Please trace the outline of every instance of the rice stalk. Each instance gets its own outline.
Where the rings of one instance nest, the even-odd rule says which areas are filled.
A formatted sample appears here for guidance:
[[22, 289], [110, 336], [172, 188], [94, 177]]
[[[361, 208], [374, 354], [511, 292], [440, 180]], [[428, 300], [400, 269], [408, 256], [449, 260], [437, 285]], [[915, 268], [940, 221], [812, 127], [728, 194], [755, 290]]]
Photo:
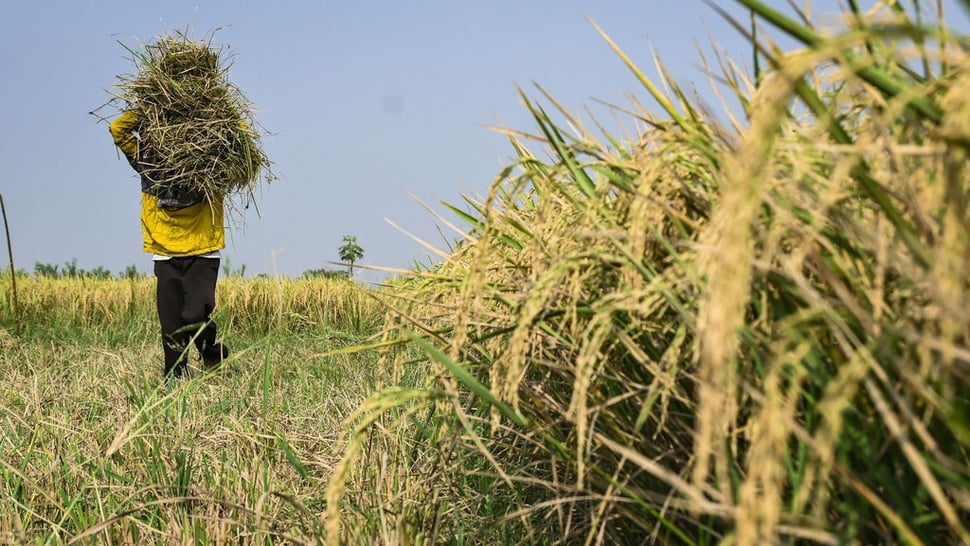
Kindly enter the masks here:
[[[718, 63], [747, 120], [735, 117], [727, 130], [677, 86], [658, 62], [662, 83], [643, 84], [664, 117], [636, 110], [633, 143], [604, 132], [599, 143], [575, 116], [561, 111], [562, 126], [548, 110], [522, 96], [538, 127], [536, 134], [506, 130], [516, 161], [499, 175], [485, 200], [468, 198], [460, 215], [472, 228], [446, 260], [412, 281], [404, 280], [384, 334], [393, 340], [419, 330], [418, 355], [394, 343], [395, 370], [430, 371], [425, 388], [446, 392], [449, 403], [434, 406], [436, 448], [407, 453], [433, 465], [403, 468], [395, 494], [452, 516], [451, 521], [406, 513], [410, 527], [482, 543], [692, 544], [727, 543], [957, 543], [964, 540], [970, 470], [966, 455], [967, 403], [960, 393], [968, 316], [956, 304], [966, 295], [964, 216], [954, 216], [968, 189], [959, 167], [960, 129], [948, 140], [940, 135], [935, 108], [960, 79], [961, 51], [949, 32], [901, 22], [884, 27], [856, 9], [854, 27], [830, 33], [770, 13], [766, 19], [809, 41], [807, 50], [783, 55], [759, 32], [754, 47], [765, 64], [753, 84], [727, 59]], [[348, 479], [345, 499], [366, 505], [368, 471], [384, 454], [364, 448]], [[909, 42], [918, 56], [945, 52], [946, 63], [922, 56], [911, 66], [899, 51]], [[420, 446], [428, 428], [400, 423], [396, 425]], [[376, 531], [362, 523], [345, 538], [362, 543]], [[761, 4], [743, 3], [757, 18]], [[547, 103], [562, 106], [540, 87]], [[935, 264], [943, 251], [952, 262]]]
[[737, 154], [729, 156], [724, 168], [723, 192], [701, 244], [711, 250], [709, 254], [702, 255], [700, 269], [707, 278], [706, 296], [700, 307], [698, 328], [702, 333], [699, 339], [699, 399], [696, 456], [693, 478], [696, 483], [706, 482], [712, 459], [720, 491], [729, 491], [731, 487], [728, 472], [730, 455], [715, 446], [734, 436], [737, 419], [738, 377], [736, 354], [738, 347], [738, 332], [743, 324], [749, 299], [750, 271], [754, 257], [754, 242], [750, 229], [756, 219], [765, 173], [775, 140], [784, 118], [783, 112], [804, 64], [795, 62], [790, 73], [782, 73], [768, 79], [759, 89], [759, 93], [753, 103], [758, 109], [751, 114], [751, 126]]
[[193, 41], [183, 31], [160, 36], [140, 50], [125, 47], [132, 55], [135, 73], [118, 76], [117, 93], [109, 103], [122, 110], [135, 110], [138, 114], [139, 167], [141, 174], [152, 181], [157, 191], [201, 194], [214, 203], [226, 196], [238, 196], [248, 199], [261, 179], [270, 182], [273, 178], [271, 163], [263, 149], [253, 106], [240, 89], [229, 81], [230, 62], [225, 49], [213, 46], [212, 41]]

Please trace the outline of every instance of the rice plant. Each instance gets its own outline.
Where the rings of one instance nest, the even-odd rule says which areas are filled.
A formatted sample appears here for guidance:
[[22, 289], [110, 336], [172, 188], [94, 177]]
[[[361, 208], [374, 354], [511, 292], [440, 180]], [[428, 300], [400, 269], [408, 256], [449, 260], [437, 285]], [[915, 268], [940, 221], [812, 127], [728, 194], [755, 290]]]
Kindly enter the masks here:
[[[961, 544], [970, 542], [967, 370], [970, 365], [970, 317], [965, 307], [970, 279], [970, 220], [965, 162], [970, 140], [967, 40], [947, 27], [944, 19], [894, 1], [865, 12], [849, 1], [841, 26], [823, 29], [754, 0], [738, 0], [758, 23], [751, 39], [760, 70], [751, 76], [721, 53], [711, 71], [743, 113], [723, 123], [661, 70], [661, 82], [652, 81], [603, 33], [660, 110], [634, 104], [635, 140], [620, 138], [596, 123], [599, 137], [540, 87], [541, 101], [522, 95], [537, 124], [535, 133], [505, 130], [518, 159], [498, 176], [488, 196], [452, 208], [470, 226], [444, 262], [410, 278], [393, 301], [384, 344], [399, 376], [417, 368], [431, 370], [423, 389], [392, 387], [352, 416], [343, 459], [328, 487], [329, 543], [574, 544]], [[771, 27], [804, 45], [783, 54], [765, 36]]]
[[[307, 336], [370, 332], [376, 331], [382, 317], [382, 307], [374, 291], [359, 284], [339, 279], [314, 278], [292, 279], [277, 277], [253, 278], [227, 277], [219, 281], [216, 312], [228, 331], [251, 337], [265, 336], [280, 331]], [[9, 300], [0, 305], [0, 325], [13, 329], [14, 322], [20, 321], [27, 337], [58, 338], [65, 332], [85, 334], [98, 341], [114, 339], [124, 343], [129, 336], [156, 335], [157, 321], [154, 308], [155, 280], [150, 277], [135, 277], [127, 279], [101, 279], [85, 277], [48, 278], [41, 276], [20, 276], [16, 282], [20, 309], [15, 309]], [[0, 290], [10, 293], [10, 278], [2, 278], [0, 282]]]

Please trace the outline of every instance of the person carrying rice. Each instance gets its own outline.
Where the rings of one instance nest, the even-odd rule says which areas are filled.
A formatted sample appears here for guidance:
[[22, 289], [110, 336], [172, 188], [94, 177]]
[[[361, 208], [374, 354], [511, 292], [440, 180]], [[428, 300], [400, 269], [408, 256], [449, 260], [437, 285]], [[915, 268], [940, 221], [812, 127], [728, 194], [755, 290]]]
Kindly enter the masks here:
[[156, 300], [164, 351], [164, 377], [170, 380], [187, 376], [188, 345], [193, 341], [207, 370], [216, 367], [230, 354], [227, 346], [217, 341], [217, 324], [212, 320], [221, 251], [225, 246], [226, 199], [231, 193], [249, 190], [268, 163], [244, 117], [249, 114], [240, 92], [228, 83], [225, 70], [221, 68], [217, 52], [207, 45], [180, 38], [163, 37], [136, 58], [140, 61], [139, 73], [122, 81], [120, 98], [127, 104], [122, 113], [108, 127], [115, 143], [139, 175], [141, 184], [141, 221], [145, 251], [152, 254], [157, 283]]

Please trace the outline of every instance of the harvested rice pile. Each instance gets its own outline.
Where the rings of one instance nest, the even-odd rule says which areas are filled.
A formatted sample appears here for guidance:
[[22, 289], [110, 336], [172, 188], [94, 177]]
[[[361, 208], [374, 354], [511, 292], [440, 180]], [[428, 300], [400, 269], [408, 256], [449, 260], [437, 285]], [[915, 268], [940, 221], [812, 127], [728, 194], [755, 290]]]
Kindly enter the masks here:
[[136, 74], [119, 76], [119, 93], [114, 100], [124, 102], [124, 109], [135, 109], [139, 115], [138, 133], [144, 173], [161, 186], [202, 193], [211, 198], [236, 193], [249, 194], [261, 177], [268, 182], [273, 179], [269, 161], [262, 149], [250, 104], [241, 91], [228, 81], [228, 64], [220, 56], [222, 51], [209, 44], [190, 40], [183, 33], [159, 38], [141, 51], [131, 50], [137, 70]]

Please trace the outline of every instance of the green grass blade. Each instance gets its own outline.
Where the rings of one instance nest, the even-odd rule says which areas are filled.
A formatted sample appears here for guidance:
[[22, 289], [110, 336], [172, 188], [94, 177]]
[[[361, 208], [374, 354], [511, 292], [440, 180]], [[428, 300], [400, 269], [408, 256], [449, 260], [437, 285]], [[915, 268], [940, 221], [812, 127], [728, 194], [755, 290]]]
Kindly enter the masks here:
[[571, 173], [580, 190], [588, 197], [592, 197], [595, 193], [595, 185], [581, 166], [558, 130], [541, 108], [532, 104], [520, 89], [523, 99], [550, 144]]
[[413, 342], [417, 345], [427, 354], [436, 361], [445, 366], [457, 379], [488, 404], [494, 407], [505, 417], [517, 425], [525, 426], [529, 423], [525, 418], [517, 413], [511, 406], [500, 400], [484, 385], [477, 380], [460, 363], [456, 362], [433, 346], [425, 339], [412, 333], [408, 332]]
[[[486, 228], [486, 222], [482, 218], [474, 216], [448, 203], [441, 203], [455, 214], [462, 220], [468, 223], [479, 232], [484, 232]], [[516, 250], [521, 250], [525, 247], [523, 243], [505, 234], [498, 235], [499, 240], [508, 246]], [[485, 213], [476, 205], [467, 200], [483, 217]]]
[[750, 31], [752, 47], [753, 79], [756, 85], [760, 84], [762, 77], [761, 59], [759, 54], [757, 29], [755, 12], [753, 10], [749, 10], [750, 16]]
[[267, 348], [265, 355], [262, 372], [262, 412], [264, 417], [268, 415], [270, 399], [271, 376], [270, 365], [270, 356], [273, 351], [273, 349], [271, 342]]
[[287, 460], [302, 478], [306, 479], [310, 479], [310, 473], [302, 463], [290, 444], [281, 435], [277, 434], [276, 437], [278, 446], [283, 452]]

